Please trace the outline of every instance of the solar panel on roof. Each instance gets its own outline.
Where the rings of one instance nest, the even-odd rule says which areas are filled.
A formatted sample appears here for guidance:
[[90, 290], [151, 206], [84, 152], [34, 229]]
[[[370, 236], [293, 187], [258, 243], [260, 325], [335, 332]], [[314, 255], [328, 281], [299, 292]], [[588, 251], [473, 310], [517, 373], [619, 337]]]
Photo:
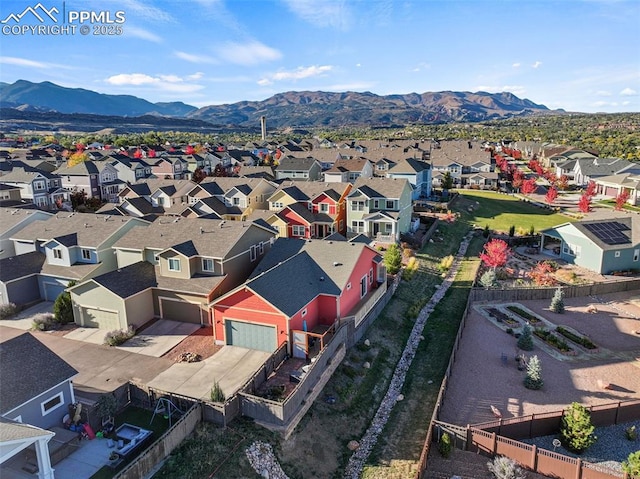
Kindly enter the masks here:
[[628, 226], [620, 222], [612, 221], [613, 222], [590, 223], [584, 224], [584, 227], [595, 236], [606, 244], [611, 245], [626, 244], [631, 242], [630, 239], [622, 232], [630, 229]]

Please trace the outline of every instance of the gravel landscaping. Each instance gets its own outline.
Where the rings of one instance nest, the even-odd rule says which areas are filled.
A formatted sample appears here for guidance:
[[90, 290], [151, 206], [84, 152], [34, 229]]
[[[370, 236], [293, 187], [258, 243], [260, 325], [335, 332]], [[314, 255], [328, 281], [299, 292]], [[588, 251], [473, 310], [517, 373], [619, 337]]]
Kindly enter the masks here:
[[626, 428], [636, 425], [636, 431], [640, 431], [640, 419], [633, 422], [604, 427], [599, 427], [595, 429], [595, 435], [598, 440], [582, 454], [578, 455], [567, 450], [561, 446], [555, 449], [552, 443], [553, 439], [558, 438], [558, 435], [553, 435], [543, 436], [531, 439], [526, 439], [521, 441], [550, 451], [554, 451], [567, 456], [578, 457], [587, 462], [598, 464], [617, 471], [622, 471], [621, 464], [632, 453], [640, 450], [640, 438], [633, 441], [627, 440], [625, 434]]

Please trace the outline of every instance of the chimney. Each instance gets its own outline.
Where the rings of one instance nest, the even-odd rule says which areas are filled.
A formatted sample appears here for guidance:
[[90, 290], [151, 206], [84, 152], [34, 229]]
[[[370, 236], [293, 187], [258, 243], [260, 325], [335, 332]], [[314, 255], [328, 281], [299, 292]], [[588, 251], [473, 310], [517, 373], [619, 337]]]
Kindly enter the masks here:
[[266, 115], [265, 117], [264, 115], [260, 117], [261, 128], [261, 132], [262, 140], [265, 141], [266, 139]]

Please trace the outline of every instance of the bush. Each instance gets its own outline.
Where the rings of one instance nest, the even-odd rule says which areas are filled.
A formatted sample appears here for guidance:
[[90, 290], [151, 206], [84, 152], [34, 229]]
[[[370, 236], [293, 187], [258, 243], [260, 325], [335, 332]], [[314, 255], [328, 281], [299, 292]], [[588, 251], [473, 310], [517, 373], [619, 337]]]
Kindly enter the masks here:
[[633, 425], [625, 429], [625, 436], [627, 440], [631, 441], [635, 441], [638, 437], [636, 427], [637, 426]]
[[483, 232], [482, 234], [484, 238], [488, 238], [490, 234], [490, 231], [489, 226], [490, 225], [486, 224], [483, 230]]
[[128, 340], [135, 336], [135, 329], [131, 324], [127, 329], [115, 330], [109, 332], [105, 335], [104, 344], [110, 346], [117, 346], [122, 344]]
[[489, 289], [497, 284], [497, 275], [494, 269], [488, 269], [480, 278], [480, 283], [485, 289]]
[[53, 329], [53, 326], [57, 324], [55, 320], [54, 315], [50, 313], [41, 313], [36, 315], [32, 319], [32, 325], [31, 330], [47, 331]]
[[0, 305], [0, 320], [8, 319], [10, 317], [14, 315], [19, 311], [19, 307], [14, 303], [8, 303], [6, 304]]
[[438, 449], [440, 453], [444, 458], [448, 458], [452, 452], [453, 446], [451, 436], [446, 432], [444, 432], [441, 437], [438, 445]]
[[[53, 310], [55, 321], [61, 324], [69, 323], [74, 321], [72, 303], [70, 293], [65, 291], [57, 297], [55, 301], [53, 306]], [[71, 281], [67, 284], [67, 288], [74, 286], [76, 283], [75, 281]]]
[[513, 225], [512, 224], [509, 228], [508, 232], [508, 236], [511, 237], [513, 237], [515, 234], [515, 226]]
[[452, 255], [448, 255], [442, 259], [438, 265], [437, 269], [442, 273], [446, 272], [450, 269], [453, 264], [454, 260], [454, 256]]
[[627, 460], [622, 463], [622, 467], [623, 471], [632, 476], [640, 476], [640, 450], [632, 453], [628, 456]]
[[560, 434], [560, 438], [565, 448], [578, 454], [583, 452], [597, 440], [593, 433], [595, 428], [591, 423], [590, 413], [585, 407], [574, 401], [564, 414], [562, 418]]
[[564, 293], [562, 288], [557, 288], [551, 301], [550, 306], [550, 310], [556, 313], [560, 314], [564, 313], [565, 308], [564, 303]]
[[509, 458], [504, 456], [496, 456], [493, 460], [488, 462], [487, 466], [490, 472], [494, 475], [496, 479], [526, 479], [526, 473], [518, 466], [516, 462]]
[[522, 333], [517, 342], [517, 346], [521, 349], [525, 351], [531, 351], [534, 347], [531, 329], [529, 325], [525, 324], [523, 328]]
[[211, 389], [210, 393], [210, 397], [211, 401], [216, 402], [224, 402], [226, 398], [224, 393], [221, 388], [218, 381], [214, 381], [214, 383]]
[[418, 270], [419, 263], [416, 257], [411, 257], [408, 262], [402, 274], [402, 279], [406, 281], [410, 281]]
[[524, 384], [527, 389], [536, 390], [540, 390], [543, 386], [542, 371], [540, 362], [537, 356], [535, 355], [530, 358], [527, 364], [527, 372], [526, 376], [524, 380]]

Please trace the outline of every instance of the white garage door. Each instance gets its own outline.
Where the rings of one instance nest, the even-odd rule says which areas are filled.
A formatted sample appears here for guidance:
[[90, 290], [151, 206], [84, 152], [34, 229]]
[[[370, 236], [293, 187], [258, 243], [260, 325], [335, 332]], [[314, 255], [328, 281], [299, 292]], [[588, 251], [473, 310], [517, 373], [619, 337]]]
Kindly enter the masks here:
[[93, 308], [83, 307], [82, 310], [82, 318], [83, 324], [81, 326], [97, 328], [108, 330], [113, 330], [120, 329], [120, 325], [118, 313], [113, 311], [101, 310]]

